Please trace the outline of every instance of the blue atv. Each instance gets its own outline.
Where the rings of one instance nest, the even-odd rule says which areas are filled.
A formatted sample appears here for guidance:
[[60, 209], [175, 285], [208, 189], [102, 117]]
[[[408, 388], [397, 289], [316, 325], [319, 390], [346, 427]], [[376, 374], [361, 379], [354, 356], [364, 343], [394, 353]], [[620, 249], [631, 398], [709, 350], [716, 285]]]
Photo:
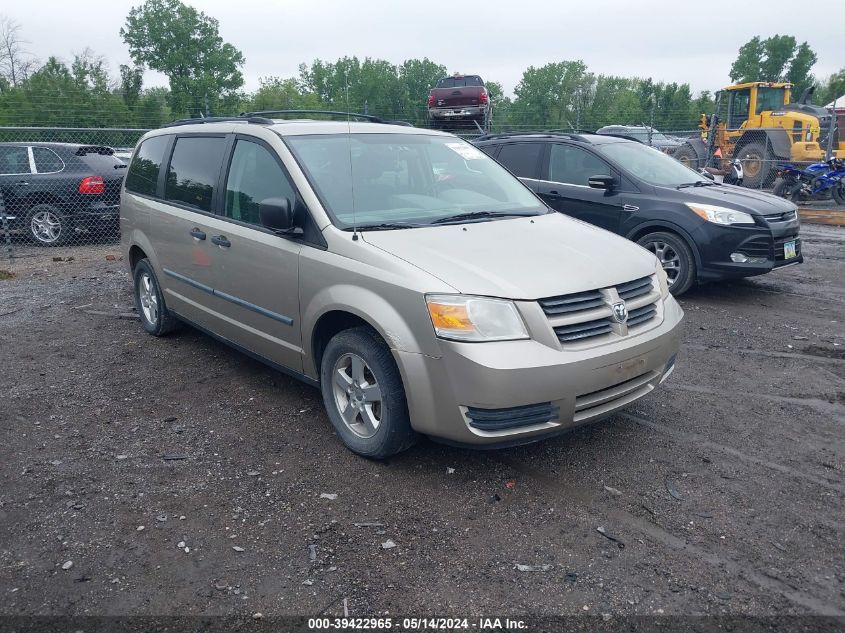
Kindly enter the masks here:
[[778, 177], [774, 185], [773, 193], [796, 203], [815, 200], [827, 200], [833, 198], [837, 204], [845, 205], [845, 161], [837, 158], [832, 158], [826, 162], [812, 164], [803, 169], [790, 165], [784, 165], [778, 172]]

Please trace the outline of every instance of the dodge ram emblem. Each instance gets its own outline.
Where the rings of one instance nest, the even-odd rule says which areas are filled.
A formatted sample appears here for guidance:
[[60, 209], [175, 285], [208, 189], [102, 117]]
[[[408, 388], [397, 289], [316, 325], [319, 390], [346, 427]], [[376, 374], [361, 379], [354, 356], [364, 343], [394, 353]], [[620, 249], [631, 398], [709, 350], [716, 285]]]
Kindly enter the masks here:
[[618, 323], [626, 323], [628, 316], [628, 311], [626, 305], [624, 301], [620, 301], [612, 304], [613, 315], [615, 319]]

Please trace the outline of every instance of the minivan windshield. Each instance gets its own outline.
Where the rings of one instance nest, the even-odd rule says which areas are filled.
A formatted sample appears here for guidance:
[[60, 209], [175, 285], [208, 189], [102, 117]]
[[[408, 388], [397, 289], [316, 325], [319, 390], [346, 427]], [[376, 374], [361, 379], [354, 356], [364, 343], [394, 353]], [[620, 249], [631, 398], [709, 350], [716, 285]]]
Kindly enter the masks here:
[[704, 178], [695, 171], [685, 166], [673, 158], [659, 151], [639, 143], [628, 142], [596, 144], [596, 148], [604, 155], [616, 163], [623, 169], [649, 184], [662, 187], [677, 187], [681, 185], [692, 185], [699, 182], [705, 185], [710, 185], [711, 181]]
[[544, 214], [548, 209], [530, 190], [491, 158], [467, 142], [455, 137], [420, 134], [357, 134], [342, 134], [289, 136], [285, 139], [335, 225], [341, 228], [361, 227], [390, 228], [456, 221], [489, 221], [503, 217]]

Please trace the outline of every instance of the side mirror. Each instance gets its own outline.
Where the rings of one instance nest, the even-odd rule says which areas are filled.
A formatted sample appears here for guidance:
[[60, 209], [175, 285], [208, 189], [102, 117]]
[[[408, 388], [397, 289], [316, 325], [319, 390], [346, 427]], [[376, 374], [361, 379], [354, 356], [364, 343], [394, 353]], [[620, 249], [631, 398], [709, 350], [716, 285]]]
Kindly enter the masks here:
[[711, 173], [705, 168], [699, 169], [699, 173], [706, 178], [710, 180], [715, 180], [715, 176]]
[[610, 191], [616, 186], [616, 180], [613, 176], [607, 175], [595, 175], [588, 178], [588, 184], [590, 188], [600, 189]]
[[262, 226], [273, 231], [285, 233], [293, 231], [293, 214], [290, 201], [285, 198], [268, 198], [259, 202], [259, 218]]

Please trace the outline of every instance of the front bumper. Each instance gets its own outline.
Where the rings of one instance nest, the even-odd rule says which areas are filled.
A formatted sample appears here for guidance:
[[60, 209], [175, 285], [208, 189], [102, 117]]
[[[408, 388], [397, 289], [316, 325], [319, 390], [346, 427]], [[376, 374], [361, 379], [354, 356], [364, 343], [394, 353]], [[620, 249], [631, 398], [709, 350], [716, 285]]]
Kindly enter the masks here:
[[405, 352], [394, 352], [405, 384], [412, 425], [417, 431], [451, 443], [492, 447], [529, 442], [599, 420], [652, 391], [673, 369], [681, 338], [682, 310], [671, 296], [664, 301], [661, 323], [645, 332], [625, 337], [604, 345], [571, 349], [556, 349], [536, 340], [473, 344], [441, 341], [442, 354], [440, 358]]
[[[764, 274], [781, 267], [802, 263], [804, 259], [801, 251], [800, 224], [796, 214], [795, 220], [746, 227], [738, 226], [728, 227], [706, 222], [693, 236], [701, 257], [701, 267], [698, 273], [698, 280], [703, 281], [749, 277]], [[756, 260], [745, 263], [731, 261], [731, 253], [740, 253]], [[784, 244], [795, 241], [796, 251], [794, 257], [786, 257]]]

